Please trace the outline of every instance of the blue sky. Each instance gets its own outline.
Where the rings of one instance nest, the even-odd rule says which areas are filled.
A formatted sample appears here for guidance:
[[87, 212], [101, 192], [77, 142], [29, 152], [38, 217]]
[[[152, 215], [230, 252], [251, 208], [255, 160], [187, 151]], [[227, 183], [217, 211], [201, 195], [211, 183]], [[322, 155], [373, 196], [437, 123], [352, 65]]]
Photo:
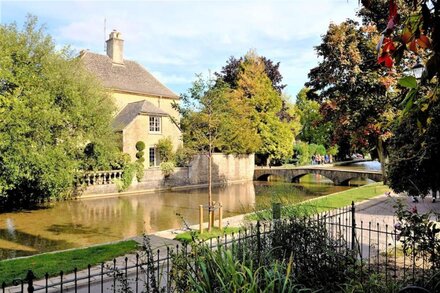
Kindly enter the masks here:
[[135, 60], [140, 63], [177, 94], [184, 92], [190, 87], [196, 73], [218, 72], [230, 56], [242, 56], [250, 49], [255, 49], [257, 53], [280, 63], [280, 70], [287, 85], [286, 93], [294, 97], [307, 80], [307, 72], [317, 64], [318, 60], [313, 48], [320, 43], [320, 36], [325, 33], [330, 22], [339, 23], [348, 18], [354, 18], [358, 5], [358, 0], [287, 0], [259, 1], [255, 0], [233, 1], [195, 1], [179, 0], [145, 1], [11, 1], [0, 0], [0, 22], [5, 25], [14, 22], [21, 26], [28, 13], [35, 15], [53, 37], [58, 46], [70, 45], [74, 50], [88, 49], [95, 52], [104, 54], [104, 19], [106, 19], [107, 36], [110, 31], [115, 29], [121, 32], [124, 40], [125, 58]]

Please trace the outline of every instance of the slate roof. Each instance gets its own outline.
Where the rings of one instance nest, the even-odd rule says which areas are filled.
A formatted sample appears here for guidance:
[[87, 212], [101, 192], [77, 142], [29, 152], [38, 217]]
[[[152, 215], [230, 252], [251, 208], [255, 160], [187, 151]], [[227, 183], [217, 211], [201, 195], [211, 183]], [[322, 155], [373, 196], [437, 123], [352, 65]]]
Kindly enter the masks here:
[[80, 56], [85, 65], [88, 70], [100, 79], [105, 87], [118, 90], [156, 96], [168, 97], [169, 98], [178, 99], [179, 97], [159, 81], [141, 65], [134, 61], [124, 59], [124, 65], [114, 64], [111, 59], [111, 58], [106, 55], [97, 54], [85, 50]]
[[134, 102], [127, 104], [117, 115], [112, 122], [112, 126], [115, 131], [121, 131], [133, 121], [137, 115], [144, 114], [154, 116], [170, 116], [165, 111], [153, 105], [152, 103], [145, 100], [141, 100], [143, 101]]

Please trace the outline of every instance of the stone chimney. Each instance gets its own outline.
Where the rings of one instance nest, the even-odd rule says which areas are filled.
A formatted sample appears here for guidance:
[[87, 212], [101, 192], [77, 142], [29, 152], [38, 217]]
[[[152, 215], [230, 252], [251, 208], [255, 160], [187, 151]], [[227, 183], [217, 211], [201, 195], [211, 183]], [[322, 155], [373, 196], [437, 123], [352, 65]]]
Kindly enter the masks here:
[[116, 31], [117, 30], [113, 30], [110, 34], [108, 40], [106, 41], [107, 45], [107, 55], [112, 59], [113, 63], [119, 64], [123, 65], [123, 40], [121, 37], [121, 33]]

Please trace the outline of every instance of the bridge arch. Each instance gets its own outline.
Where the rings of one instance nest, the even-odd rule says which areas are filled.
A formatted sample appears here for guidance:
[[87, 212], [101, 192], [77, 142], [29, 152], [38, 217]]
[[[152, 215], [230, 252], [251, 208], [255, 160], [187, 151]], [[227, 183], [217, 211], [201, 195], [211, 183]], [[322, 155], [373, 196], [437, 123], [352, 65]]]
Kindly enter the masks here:
[[280, 178], [284, 179], [285, 177], [280, 174], [269, 172], [266, 173], [258, 175], [254, 180], [259, 181], [270, 181], [269, 178], [269, 177], [274, 176], [272, 177]]
[[327, 176], [323, 175], [318, 172], [316, 172], [309, 170], [311, 171], [309, 171], [302, 173], [293, 175], [290, 180], [291, 183], [298, 183], [299, 181], [303, 176], [311, 174], [312, 175], [319, 175], [326, 179], [330, 180], [333, 184], [334, 183], [334, 179]]
[[362, 175], [364, 176], [352, 176], [349, 178], [345, 179], [339, 183], [343, 186], [348, 186], [350, 181], [354, 179], [367, 179], [371, 180], [375, 182], [378, 182], [377, 179], [372, 176], [368, 176]]

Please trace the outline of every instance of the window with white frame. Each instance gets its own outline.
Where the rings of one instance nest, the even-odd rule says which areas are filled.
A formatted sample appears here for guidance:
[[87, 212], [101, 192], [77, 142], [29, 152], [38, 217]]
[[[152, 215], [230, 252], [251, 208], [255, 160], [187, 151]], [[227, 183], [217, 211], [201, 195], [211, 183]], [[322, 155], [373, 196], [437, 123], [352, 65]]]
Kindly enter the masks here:
[[150, 116], [149, 119], [149, 132], [152, 133], [161, 133], [161, 117], [157, 116]]

